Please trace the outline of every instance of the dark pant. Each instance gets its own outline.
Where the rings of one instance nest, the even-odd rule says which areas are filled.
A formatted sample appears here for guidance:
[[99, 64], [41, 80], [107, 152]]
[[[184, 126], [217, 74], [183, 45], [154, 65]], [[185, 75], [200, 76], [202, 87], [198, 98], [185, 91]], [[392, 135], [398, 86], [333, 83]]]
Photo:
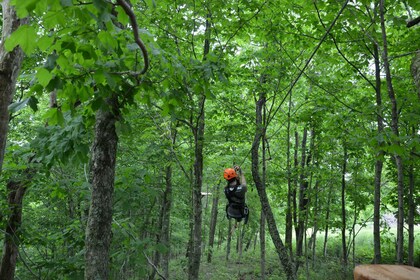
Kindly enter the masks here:
[[244, 222], [246, 224], [248, 220], [249, 210], [246, 204], [239, 204], [231, 203], [226, 206], [226, 210], [227, 218], [229, 219], [233, 218], [237, 220], [238, 222], [242, 221], [243, 217], [245, 219]]

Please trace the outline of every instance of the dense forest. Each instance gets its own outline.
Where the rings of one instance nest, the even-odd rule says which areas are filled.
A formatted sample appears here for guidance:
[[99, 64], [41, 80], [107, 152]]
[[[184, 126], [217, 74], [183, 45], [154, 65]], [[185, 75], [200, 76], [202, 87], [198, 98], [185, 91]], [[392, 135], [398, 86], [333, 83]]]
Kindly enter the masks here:
[[[0, 234], [1, 249], [0, 279], [291, 279], [352, 279], [353, 268], [359, 264], [401, 264], [420, 267], [420, 4], [417, 0], [334, 0], [330, 1], [284, 0], [174, 0], [3, 0], [1, 8], [0, 75]], [[249, 219], [246, 223], [227, 218], [224, 169], [240, 165], [247, 182], [246, 202], [249, 208]]]

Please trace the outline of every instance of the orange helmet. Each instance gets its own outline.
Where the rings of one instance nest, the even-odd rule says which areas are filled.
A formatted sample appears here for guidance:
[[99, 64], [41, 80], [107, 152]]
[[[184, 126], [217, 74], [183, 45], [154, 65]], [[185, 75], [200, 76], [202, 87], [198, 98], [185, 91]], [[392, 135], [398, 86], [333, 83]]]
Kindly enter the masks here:
[[227, 180], [231, 180], [231, 179], [236, 177], [237, 175], [236, 176], [236, 171], [232, 168], [228, 168], [224, 170], [224, 178]]

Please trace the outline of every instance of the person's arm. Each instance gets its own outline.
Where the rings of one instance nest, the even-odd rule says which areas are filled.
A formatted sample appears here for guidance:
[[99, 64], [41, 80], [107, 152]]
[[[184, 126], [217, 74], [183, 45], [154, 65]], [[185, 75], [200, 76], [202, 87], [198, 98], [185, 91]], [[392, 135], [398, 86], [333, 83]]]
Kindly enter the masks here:
[[235, 166], [234, 168], [238, 175], [240, 184], [246, 189], [246, 180], [244, 174], [239, 166]]

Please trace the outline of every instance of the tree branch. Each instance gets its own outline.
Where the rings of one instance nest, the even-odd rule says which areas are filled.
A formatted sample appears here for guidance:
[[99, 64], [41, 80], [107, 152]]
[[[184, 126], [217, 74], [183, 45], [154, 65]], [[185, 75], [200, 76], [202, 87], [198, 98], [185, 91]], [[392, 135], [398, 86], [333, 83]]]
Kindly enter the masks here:
[[409, 28], [419, 23], [420, 23], [420, 16], [408, 22], [406, 26]]
[[138, 26], [136, 18], [133, 11], [126, 1], [124, 0], [117, 0], [118, 5], [120, 5], [129, 18], [132, 26], [134, 39], [136, 43], [139, 47], [141, 49], [144, 61], [144, 65], [143, 69], [139, 72], [131, 72], [130, 74], [134, 75], [135, 76], [143, 75], [148, 70], [149, 66], [149, 59], [147, 50], [144, 44], [140, 38], [139, 35], [138, 30]]

